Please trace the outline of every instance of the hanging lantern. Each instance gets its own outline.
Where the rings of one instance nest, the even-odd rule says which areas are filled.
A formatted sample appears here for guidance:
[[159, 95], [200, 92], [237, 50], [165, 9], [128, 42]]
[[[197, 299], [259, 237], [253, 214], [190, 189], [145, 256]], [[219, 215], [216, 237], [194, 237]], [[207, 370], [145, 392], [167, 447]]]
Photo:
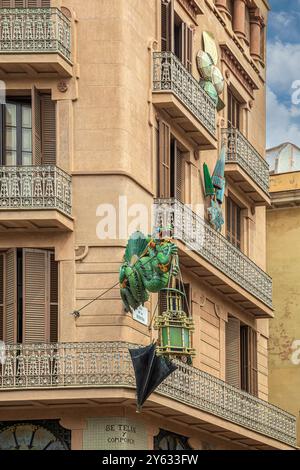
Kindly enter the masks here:
[[157, 349], [157, 354], [160, 355], [177, 357], [187, 362], [195, 353], [194, 349], [192, 349], [192, 333], [194, 329], [194, 324], [191, 317], [184, 311], [183, 307], [185, 299], [185, 293], [175, 288], [162, 289], [166, 294], [167, 307], [165, 311], [156, 318], [155, 328], [159, 330], [159, 341]]

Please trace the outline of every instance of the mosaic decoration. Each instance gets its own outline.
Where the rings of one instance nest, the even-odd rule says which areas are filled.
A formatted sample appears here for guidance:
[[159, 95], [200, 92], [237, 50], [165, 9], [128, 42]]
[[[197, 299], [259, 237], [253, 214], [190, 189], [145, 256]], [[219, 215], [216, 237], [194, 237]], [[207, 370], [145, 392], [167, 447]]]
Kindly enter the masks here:
[[[173, 256], [177, 254], [177, 246], [168, 238], [161, 238], [161, 231], [156, 237], [146, 236], [140, 232], [136, 232], [130, 238], [127, 245], [122, 266], [121, 265], [119, 277], [121, 297], [124, 305], [125, 311], [129, 312], [135, 310], [149, 299], [149, 292], [156, 293], [168, 286]], [[174, 274], [176, 274], [178, 268], [173, 265]]]
[[222, 146], [219, 158], [218, 159], [214, 171], [212, 175], [210, 175], [209, 170], [206, 163], [203, 164], [204, 186], [204, 192], [206, 197], [210, 197], [210, 205], [208, 209], [208, 218], [210, 223], [216, 230], [220, 232], [224, 223], [224, 220], [222, 210], [222, 205], [224, 201], [225, 189], [226, 183], [224, 174], [225, 172], [226, 148], [227, 148], [225, 142]]
[[219, 59], [217, 46], [214, 37], [211, 32], [203, 31], [203, 40], [204, 50], [199, 50], [196, 58], [198, 70], [201, 78], [200, 81], [200, 85], [216, 105], [218, 111], [224, 108], [224, 104], [220, 97], [224, 89], [224, 78], [220, 70], [217, 65]]

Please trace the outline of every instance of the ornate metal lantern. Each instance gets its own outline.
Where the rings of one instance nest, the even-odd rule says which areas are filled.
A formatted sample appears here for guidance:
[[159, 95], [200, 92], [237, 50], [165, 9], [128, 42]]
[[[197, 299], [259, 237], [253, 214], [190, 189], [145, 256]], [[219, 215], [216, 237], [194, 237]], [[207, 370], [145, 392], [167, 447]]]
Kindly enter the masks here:
[[185, 293], [178, 289], [174, 288], [167, 288], [160, 291], [166, 293], [166, 310], [157, 316], [155, 324], [155, 328], [159, 330], [159, 341], [157, 349], [157, 354], [176, 357], [186, 362], [191, 360], [191, 358], [195, 353], [192, 347], [192, 333], [194, 329], [194, 324], [190, 315], [185, 312], [183, 307], [186, 302], [186, 297]]

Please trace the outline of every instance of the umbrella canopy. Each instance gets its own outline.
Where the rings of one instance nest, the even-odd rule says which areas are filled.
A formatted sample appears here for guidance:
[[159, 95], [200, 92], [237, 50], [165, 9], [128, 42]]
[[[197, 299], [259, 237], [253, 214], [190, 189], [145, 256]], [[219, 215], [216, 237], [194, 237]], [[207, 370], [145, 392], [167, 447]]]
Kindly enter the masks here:
[[156, 347], [154, 343], [146, 347], [135, 349], [129, 349], [135, 373], [137, 393], [137, 408], [139, 410], [147, 399], [162, 382], [172, 373], [177, 369], [177, 366], [165, 357], [156, 355]]
[[222, 74], [220, 70], [217, 66], [213, 65], [212, 68], [211, 72], [212, 74], [212, 82], [215, 87], [218, 94], [219, 95], [223, 92], [224, 88], [224, 79]]
[[218, 100], [218, 94], [215, 87], [214, 86], [210, 81], [205, 81], [204, 80], [200, 81], [200, 83], [201, 86], [204, 90], [210, 97], [214, 102], [217, 106]]
[[218, 51], [216, 43], [213, 34], [207, 31], [204, 31], [203, 34], [204, 51], [208, 53], [211, 57], [213, 61], [214, 64], [216, 65], [218, 61]]
[[197, 65], [200, 76], [205, 80], [211, 80], [212, 76], [212, 67], [214, 64], [212, 59], [211, 56], [204, 51], [202, 49], [198, 51], [196, 61], [197, 59]]

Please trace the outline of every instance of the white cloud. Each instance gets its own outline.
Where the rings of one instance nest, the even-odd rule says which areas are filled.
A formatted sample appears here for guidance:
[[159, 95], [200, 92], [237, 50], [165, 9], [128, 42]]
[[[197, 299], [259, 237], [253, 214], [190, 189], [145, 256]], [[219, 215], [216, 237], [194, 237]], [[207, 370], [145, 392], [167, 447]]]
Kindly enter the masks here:
[[300, 120], [298, 124], [294, 119], [296, 112], [295, 107], [288, 108], [284, 103], [280, 103], [275, 93], [267, 86], [267, 148], [275, 146], [288, 141], [300, 146]]
[[292, 44], [288, 43], [284, 44], [280, 41], [268, 42], [268, 66], [267, 70], [268, 76], [268, 82], [270, 87], [277, 92], [288, 94], [292, 92], [291, 88], [293, 81], [300, 80], [300, 70], [299, 66], [300, 60], [300, 44]]

